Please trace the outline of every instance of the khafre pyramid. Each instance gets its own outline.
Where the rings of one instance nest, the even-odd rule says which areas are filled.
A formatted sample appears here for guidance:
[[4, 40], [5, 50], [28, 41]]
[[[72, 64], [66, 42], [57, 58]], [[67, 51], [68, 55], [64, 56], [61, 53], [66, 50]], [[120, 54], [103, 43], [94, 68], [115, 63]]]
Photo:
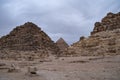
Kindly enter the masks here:
[[66, 55], [79, 56], [94, 56], [103, 55], [101, 56], [110, 55], [120, 55], [120, 12], [115, 14], [110, 12], [110, 13], [107, 14], [101, 21], [102, 22], [97, 22], [96, 21], [95, 26], [92, 32], [91, 31], [91, 35], [87, 38], [86, 38], [82, 36], [79, 41], [70, 46], [67, 51], [66, 50], [64, 54]]
[[1, 55], [0, 57], [3, 58], [19, 58], [26, 57], [27, 54], [27, 58], [29, 56], [34, 56], [38, 57], [39, 55], [39, 57], [44, 56], [49, 56], [49, 54], [53, 54], [57, 55], [59, 51], [59, 49], [56, 45], [47, 34], [43, 31], [38, 26], [31, 22], [28, 22], [23, 25], [18, 26], [12, 30], [9, 34], [0, 38], [0, 55]]
[[56, 43], [57, 45], [60, 49], [62, 51], [69, 47], [69, 46], [63, 38], [61, 38], [57, 40]]

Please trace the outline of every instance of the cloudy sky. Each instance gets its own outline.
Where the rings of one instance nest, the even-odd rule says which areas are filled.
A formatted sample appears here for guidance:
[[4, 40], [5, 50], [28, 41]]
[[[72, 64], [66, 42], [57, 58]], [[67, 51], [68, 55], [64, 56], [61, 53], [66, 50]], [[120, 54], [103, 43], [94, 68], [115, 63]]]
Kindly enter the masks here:
[[93, 28], [96, 21], [100, 21], [108, 12], [111, 12], [116, 13], [120, 11], [120, 0], [0, 0], [0, 36], [6, 35], [7, 34], [14, 28], [19, 25], [21, 25], [28, 21], [36, 24], [40, 27], [55, 41], [59, 38], [62, 37], [70, 44], [79, 40], [80, 36], [89, 36], [89, 35]]

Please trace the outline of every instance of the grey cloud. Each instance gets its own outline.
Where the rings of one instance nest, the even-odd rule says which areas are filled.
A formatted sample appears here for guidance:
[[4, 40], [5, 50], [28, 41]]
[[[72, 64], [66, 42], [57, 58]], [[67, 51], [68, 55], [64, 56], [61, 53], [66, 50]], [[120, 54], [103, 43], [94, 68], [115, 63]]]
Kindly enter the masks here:
[[93, 1], [87, 0], [1, 0], [0, 3], [0, 13], [1, 11], [0, 18], [0, 36], [4, 34], [7, 34], [15, 26], [23, 24], [28, 21], [31, 21], [35, 23], [41, 27], [55, 42], [59, 37], [62, 37], [70, 44], [80, 39], [78, 38], [83, 35], [85, 36], [89, 36], [89, 34], [92, 30], [96, 21], [100, 21], [108, 12], [115, 12], [115, 13], [120, 11], [120, 5], [119, 0], [91, 0]]

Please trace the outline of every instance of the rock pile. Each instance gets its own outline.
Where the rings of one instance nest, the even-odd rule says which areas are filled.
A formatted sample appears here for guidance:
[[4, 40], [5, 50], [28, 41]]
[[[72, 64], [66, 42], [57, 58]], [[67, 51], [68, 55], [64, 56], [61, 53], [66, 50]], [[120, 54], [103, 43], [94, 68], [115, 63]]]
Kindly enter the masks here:
[[[45, 32], [41, 30], [42, 29], [38, 27], [38, 26], [31, 22], [28, 22], [23, 25], [19, 26], [18, 26], [11, 31], [8, 35], [4, 36], [1, 38], [0, 39], [0, 58], [20, 58], [22, 57], [27, 58], [34, 57], [49, 56], [49, 54], [57, 54], [59, 52], [59, 48], [56, 45]], [[27, 56], [27, 57], [25, 56], [26, 54]], [[23, 53], [25, 54], [20, 54]], [[36, 54], [38, 55], [35, 55]]]
[[91, 36], [87, 37], [89, 38], [81, 37], [79, 41], [70, 46], [64, 53], [66, 55], [78, 56], [80, 55], [89, 56], [87, 55], [94, 56], [103, 55], [101, 56], [110, 55], [116, 55], [120, 54], [120, 12], [116, 14], [110, 13], [108, 13], [106, 17], [102, 19], [102, 20], [101, 24], [100, 22], [96, 22], [95, 25], [93, 32], [92, 31]]

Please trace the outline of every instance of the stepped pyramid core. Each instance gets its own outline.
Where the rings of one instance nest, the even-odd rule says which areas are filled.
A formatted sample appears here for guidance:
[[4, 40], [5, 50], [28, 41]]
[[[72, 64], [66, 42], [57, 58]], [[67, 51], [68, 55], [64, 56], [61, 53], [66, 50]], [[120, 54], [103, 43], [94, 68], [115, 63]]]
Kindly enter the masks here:
[[7, 51], [23, 51], [27, 52], [32, 51], [37, 51], [37, 53], [43, 54], [47, 54], [48, 56], [49, 52], [51, 54], [57, 54], [59, 52], [59, 48], [57, 46], [45, 32], [41, 30], [42, 29], [38, 27], [38, 26], [31, 22], [28, 22], [23, 25], [19, 26], [18, 26], [12, 30], [9, 34], [0, 38], [0, 51], [3, 51], [0, 54], [4, 51], [2, 50]]

